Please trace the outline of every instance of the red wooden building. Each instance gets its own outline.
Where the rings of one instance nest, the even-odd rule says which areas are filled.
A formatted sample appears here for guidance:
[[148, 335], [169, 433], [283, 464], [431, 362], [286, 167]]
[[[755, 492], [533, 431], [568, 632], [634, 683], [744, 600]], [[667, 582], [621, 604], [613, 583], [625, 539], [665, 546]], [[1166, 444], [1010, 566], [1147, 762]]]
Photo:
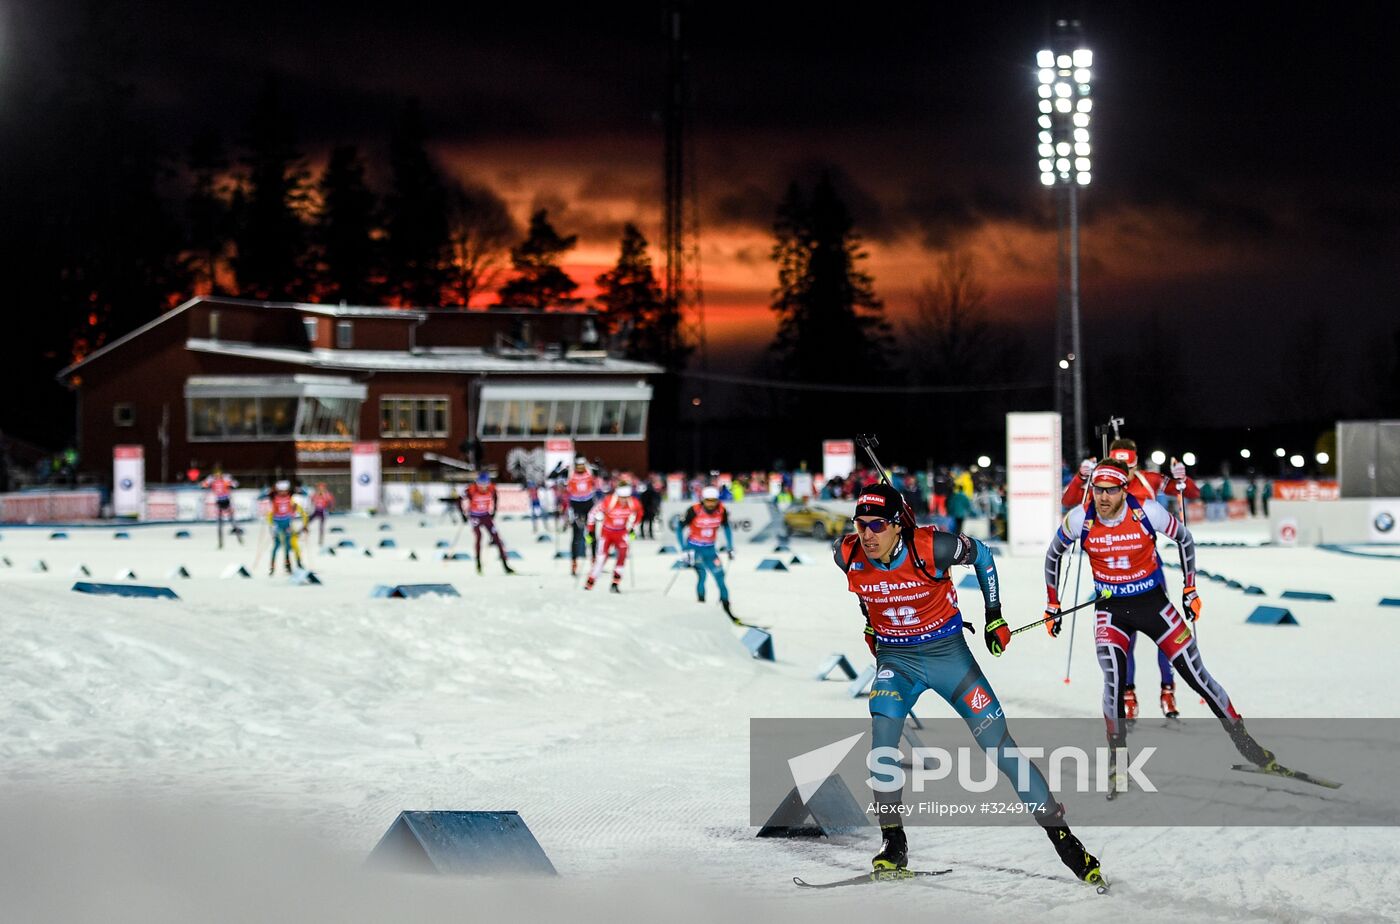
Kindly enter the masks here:
[[244, 479], [287, 477], [342, 485], [348, 480], [350, 445], [355, 440], [380, 440], [384, 480], [425, 480], [443, 475], [437, 456], [460, 461], [477, 449], [480, 463], [503, 473], [512, 448], [540, 449], [548, 437], [572, 437], [578, 451], [611, 467], [641, 471], [647, 467], [648, 377], [663, 370], [653, 365], [611, 357], [597, 347], [596, 312], [460, 311], [261, 302], [198, 296], [59, 372], [59, 379], [77, 394], [79, 447], [84, 469], [110, 478], [113, 445], [143, 444], [149, 482], [180, 482], [189, 467], [205, 471], [217, 464]]

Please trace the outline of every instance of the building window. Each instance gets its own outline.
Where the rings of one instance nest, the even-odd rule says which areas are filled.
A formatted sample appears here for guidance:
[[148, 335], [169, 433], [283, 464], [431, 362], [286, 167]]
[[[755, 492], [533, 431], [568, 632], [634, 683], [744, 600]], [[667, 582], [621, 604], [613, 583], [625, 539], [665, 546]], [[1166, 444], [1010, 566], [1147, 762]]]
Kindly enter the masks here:
[[215, 310], [208, 311], [209, 339], [214, 340], [219, 340], [220, 312]]
[[481, 404], [478, 423], [478, 435], [484, 439], [542, 439], [548, 436], [573, 437], [592, 439], [644, 439], [649, 400], [643, 399], [560, 400], [538, 399], [503, 399], [485, 398]]
[[336, 347], [339, 349], [351, 349], [353, 346], [353, 325], [351, 321], [347, 320], [341, 320], [336, 322]]
[[445, 396], [383, 396], [380, 402], [380, 437], [447, 437], [450, 432], [449, 398]]
[[129, 427], [134, 426], [135, 418], [133, 405], [129, 403], [117, 403], [113, 405], [113, 422], [116, 427]]
[[229, 396], [225, 397], [201, 396], [190, 398], [188, 404], [189, 436], [194, 441], [228, 440], [241, 441], [308, 439], [350, 441], [357, 436], [360, 399], [307, 396]]
[[303, 317], [303, 323], [308, 345], [315, 346], [318, 335], [318, 331], [319, 319], [314, 317]]

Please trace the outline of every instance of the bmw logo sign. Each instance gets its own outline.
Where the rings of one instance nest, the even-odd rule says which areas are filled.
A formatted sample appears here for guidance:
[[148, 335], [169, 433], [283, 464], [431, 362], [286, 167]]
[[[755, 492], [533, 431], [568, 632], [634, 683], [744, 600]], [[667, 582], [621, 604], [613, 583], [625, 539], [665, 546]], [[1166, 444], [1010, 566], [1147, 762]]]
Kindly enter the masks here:
[[120, 483], [121, 490], [127, 491], [131, 490], [134, 484], [133, 480], [129, 478], [123, 478]]
[[371, 480], [371, 476], [367, 473], [362, 473], [358, 478], [359, 483], [362, 485], [366, 485], [370, 484]]
[[1395, 518], [1389, 511], [1381, 511], [1374, 519], [1373, 524], [1377, 531], [1384, 533], [1390, 532], [1395, 527]]

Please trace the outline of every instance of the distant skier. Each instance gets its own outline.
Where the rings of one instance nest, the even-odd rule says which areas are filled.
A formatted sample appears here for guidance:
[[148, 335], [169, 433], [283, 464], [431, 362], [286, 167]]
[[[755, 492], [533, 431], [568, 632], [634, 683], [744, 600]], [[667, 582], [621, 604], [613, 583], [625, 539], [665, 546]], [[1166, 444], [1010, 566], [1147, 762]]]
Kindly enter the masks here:
[[312, 523], [319, 521], [318, 546], [324, 546], [326, 523], [330, 511], [334, 509], [335, 504], [334, 497], [324, 482], [317, 483], [315, 492], [309, 497], [312, 510], [302, 533], [308, 532]]
[[697, 602], [705, 602], [706, 572], [713, 574], [720, 593], [720, 604], [729, 618], [734, 619], [723, 569], [718, 559], [716, 541], [719, 531], [723, 529], [729, 561], [734, 560], [733, 537], [726, 509], [720, 501], [718, 488], [708, 485], [701, 490], [701, 502], [690, 507], [677, 525], [676, 536], [688, 565], [695, 568], [697, 575]]
[[1098, 659], [1104, 675], [1103, 711], [1110, 748], [1124, 747], [1126, 736], [1123, 681], [1133, 637], [1139, 631], [1154, 641], [1192, 688], [1206, 701], [1245, 760], [1267, 770], [1275, 767], [1274, 755], [1253, 740], [1224, 690], [1205, 668], [1191, 628], [1168, 599], [1161, 560], [1155, 548], [1159, 532], [1180, 545], [1185, 561], [1182, 608], [1192, 622], [1199, 618], [1202, 606], [1195, 584], [1196, 569], [1195, 546], [1189, 530], [1154, 500], [1140, 500], [1127, 490], [1130, 477], [1128, 465], [1114, 458], [1097, 464], [1090, 475], [1093, 503], [1071, 510], [1050, 543], [1045, 562], [1047, 589], [1046, 625], [1051, 635], [1058, 635], [1062, 621], [1057, 591], [1060, 558], [1078, 540], [1092, 570], [1096, 591], [1111, 590], [1112, 596], [1097, 605], [1095, 632]]
[[[530, 515], [532, 534], [538, 532], [540, 519], [544, 517], [543, 507], [541, 502], [540, 487], [535, 481], [529, 480], [526, 487], [530, 508]], [[546, 520], [546, 530], [548, 525]]]
[[589, 555], [588, 530], [588, 516], [594, 504], [597, 480], [589, 468], [587, 459], [581, 455], [576, 458], [573, 472], [566, 481], [565, 490], [568, 499], [572, 532], [571, 555], [571, 574], [578, 574], [578, 561]]
[[278, 550], [282, 548], [286, 573], [292, 574], [292, 559], [295, 555], [297, 569], [304, 568], [293, 524], [297, 517], [301, 518], [301, 532], [305, 527], [307, 516], [305, 509], [291, 491], [291, 481], [281, 480], [276, 483], [270, 499], [270, 508], [268, 518], [273, 537], [273, 541], [268, 575], [275, 574]]
[[[1170, 465], [1171, 479], [1158, 472], [1144, 472], [1139, 469], [1136, 443], [1132, 439], [1116, 438], [1109, 446], [1109, 458], [1125, 463], [1129, 474], [1128, 490], [1139, 502], [1153, 500], [1164, 494], [1179, 498], [1183, 486], [1188, 499], [1200, 498], [1200, 492], [1194, 480], [1187, 476], [1184, 464], [1173, 457]], [[1175, 696], [1174, 678], [1170, 661], [1165, 653], [1158, 649], [1158, 662], [1161, 684], [1159, 701], [1163, 714], [1170, 718], [1179, 716]], [[1096, 460], [1086, 459], [1081, 462], [1079, 473], [1069, 481], [1062, 496], [1062, 507], [1082, 506], [1088, 502], [1086, 486]], [[1135, 635], [1129, 647], [1124, 689], [1125, 721], [1131, 726], [1138, 718], [1139, 706], [1135, 690]]]
[[479, 575], [483, 572], [482, 555], [482, 531], [484, 530], [498, 550], [505, 574], [515, 573], [508, 563], [508, 554], [494, 524], [494, 519], [498, 505], [498, 493], [489, 474], [482, 471], [473, 484], [469, 485], [463, 498], [463, 515], [472, 525], [474, 535], [476, 568]]
[[628, 554], [630, 534], [642, 516], [642, 506], [632, 494], [632, 485], [621, 477], [613, 493], [597, 503], [590, 514], [590, 527], [596, 525], [599, 529], [593, 566], [585, 584], [585, 589], [591, 589], [605, 566], [609, 555], [615, 552], [617, 557], [612, 576], [610, 591], [619, 594], [621, 578]]
[[639, 531], [639, 535], [645, 539], [655, 539], [655, 523], [660, 511], [661, 502], [660, 487], [653, 479], [643, 476], [639, 481], [638, 499], [642, 505], [643, 513]]
[[237, 525], [231, 505], [231, 491], [239, 486], [237, 480], [223, 472], [220, 466], [215, 466], [213, 471], [202, 483], [202, 487], [210, 491], [215, 500], [218, 543], [218, 548], [223, 549], [223, 523], [226, 515], [231, 525], [231, 534], [242, 544], [242, 531]]
[[[984, 643], [993, 656], [1000, 656], [1011, 641], [1011, 633], [1001, 614], [998, 576], [989, 548], [967, 536], [914, 525], [913, 512], [893, 487], [880, 483], [866, 487], [857, 497], [854, 520], [857, 533], [842, 537], [834, 546], [835, 563], [846, 573], [849, 591], [857, 595], [866, 620], [865, 641], [875, 657], [878, 669], [869, 700], [872, 723], [872, 748], [898, 748], [906, 718], [921, 694], [931, 689], [956, 710], [983, 750], [996, 749], [998, 767], [1032, 811], [1062, 860], [1076, 877], [1089, 883], [1102, 883], [1100, 865], [1065, 824], [1063, 805], [1056, 802], [1038, 766], [1025, 767], [1011, 753], [1016, 747], [997, 697], [963, 638], [963, 621], [950, 571], [954, 564], [974, 567], [985, 605]], [[908, 851], [900, 813], [902, 791], [881, 796], [882, 848], [872, 861], [876, 870], [907, 867]]]

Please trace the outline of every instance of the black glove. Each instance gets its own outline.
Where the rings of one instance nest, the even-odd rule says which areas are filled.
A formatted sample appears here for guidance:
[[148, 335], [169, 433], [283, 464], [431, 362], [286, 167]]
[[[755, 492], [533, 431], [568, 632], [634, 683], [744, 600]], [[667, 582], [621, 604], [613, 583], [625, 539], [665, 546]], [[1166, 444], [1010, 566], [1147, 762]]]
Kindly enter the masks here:
[[988, 609], [985, 615], [987, 620], [984, 630], [984, 641], [989, 652], [998, 658], [1009, 645], [1011, 639], [1011, 635], [1008, 625], [1002, 617], [1000, 608]]

